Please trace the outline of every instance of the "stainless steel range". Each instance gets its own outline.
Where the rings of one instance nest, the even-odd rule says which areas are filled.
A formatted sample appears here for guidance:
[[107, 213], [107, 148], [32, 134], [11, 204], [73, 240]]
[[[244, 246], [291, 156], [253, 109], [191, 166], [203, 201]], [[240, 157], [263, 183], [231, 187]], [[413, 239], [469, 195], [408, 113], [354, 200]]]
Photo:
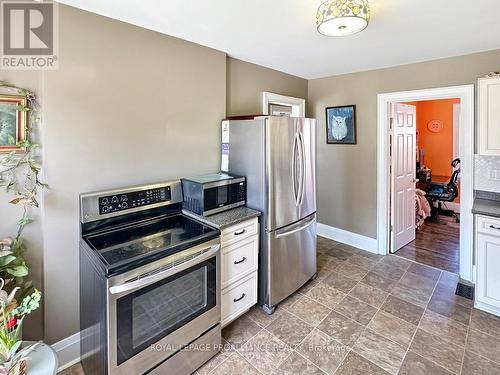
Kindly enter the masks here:
[[80, 272], [81, 358], [86, 374], [190, 374], [220, 350], [220, 248], [219, 231], [181, 214], [182, 193], [180, 180], [164, 183], [80, 195], [81, 210]]

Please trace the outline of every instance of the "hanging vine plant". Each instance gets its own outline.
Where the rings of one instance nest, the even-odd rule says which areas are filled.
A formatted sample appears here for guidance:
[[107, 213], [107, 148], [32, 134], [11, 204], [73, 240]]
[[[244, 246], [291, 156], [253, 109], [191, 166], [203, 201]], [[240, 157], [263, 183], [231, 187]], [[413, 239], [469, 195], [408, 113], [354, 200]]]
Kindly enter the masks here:
[[[0, 153], [0, 185], [4, 190], [8, 198], [8, 202], [21, 208], [21, 216], [17, 223], [17, 231], [10, 237], [0, 240], [0, 278], [6, 280], [6, 288], [11, 290], [20, 286], [24, 295], [32, 289], [31, 281], [26, 280], [30, 270], [24, 257], [26, 248], [22, 235], [25, 227], [33, 221], [31, 217], [31, 209], [39, 206], [37, 195], [46, 185], [39, 179], [41, 167], [37, 161], [36, 151], [39, 146], [33, 142], [33, 128], [40, 122], [38, 102], [33, 92], [27, 89], [13, 85], [4, 81], [0, 81], [0, 90], [14, 96], [9, 97], [23, 99], [15, 106], [16, 114], [25, 119], [21, 129], [22, 139], [16, 139], [8, 133], [8, 144], [5, 148], [13, 150]], [[3, 124], [0, 120], [0, 131], [9, 124]], [[3, 223], [6, 218], [1, 218]]]

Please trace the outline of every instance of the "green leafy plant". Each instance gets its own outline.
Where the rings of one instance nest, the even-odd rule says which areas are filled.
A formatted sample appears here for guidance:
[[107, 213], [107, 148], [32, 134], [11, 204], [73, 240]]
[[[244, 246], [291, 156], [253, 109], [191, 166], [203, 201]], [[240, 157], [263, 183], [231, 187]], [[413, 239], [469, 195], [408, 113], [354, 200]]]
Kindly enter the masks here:
[[5, 300], [0, 301], [0, 312], [2, 316], [2, 320], [0, 324], [0, 375], [7, 375], [13, 373], [15, 368], [20, 366], [21, 362], [25, 361], [29, 359], [28, 354], [37, 347], [38, 342], [21, 348], [22, 343], [21, 336], [22, 325], [25, 317], [39, 307], [41, 298], [41, 293], [35, 289], [31, 295], [24, 297], [20, 305], [9, 312], [9, 308]]
[[[22, 151], [12, 151], [4, 155], [0, 154], [0, 186], [4, 187], [6, 193], [11, 196], [8, 202], [22, 208], [22, 214], [17, 223], [17, 231], [13, 236], [0, 241], [0, 276], [6, 280], [7, 289], [22, 288], [22, 295], [26, 295], [32, 288], [32, 282], [25, 280], [29, 273], [29, 269], [24, 256], [26, 249], [22, 236], [23, 230], [33, 221], [30, 215], [31, 208], [39, 206], [37, 199], [38, 192], [46, 186], [39, 178], [41, 167], [37, 162], [36, 151], [39, 145], [32, 141], [32, 129], [39, 122], [38, 105], [35, 95], [29, 90], [16, 86], [4, 81], [0, 81], [0, 89], [15, 93], [26, 97], [26, 105], [18, 105], [16, 110], [28, 113], [25, 132], [25, 139], [17, 142], [17, 146], [21, 147]], [[16, 141], [11, 139], [13, 145]]]

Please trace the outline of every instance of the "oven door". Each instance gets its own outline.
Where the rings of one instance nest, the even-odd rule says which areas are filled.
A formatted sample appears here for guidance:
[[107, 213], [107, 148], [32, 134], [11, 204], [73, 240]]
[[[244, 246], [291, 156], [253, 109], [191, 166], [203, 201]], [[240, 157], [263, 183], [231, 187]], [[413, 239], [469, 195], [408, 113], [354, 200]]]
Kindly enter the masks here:
[[129, 272], [110, 279], [108, 283], [108, 369], [110, 374], [141, 374], [161, 363], [211, 328], [220, 323], [220, 245], [217, 239], [181, 252]]

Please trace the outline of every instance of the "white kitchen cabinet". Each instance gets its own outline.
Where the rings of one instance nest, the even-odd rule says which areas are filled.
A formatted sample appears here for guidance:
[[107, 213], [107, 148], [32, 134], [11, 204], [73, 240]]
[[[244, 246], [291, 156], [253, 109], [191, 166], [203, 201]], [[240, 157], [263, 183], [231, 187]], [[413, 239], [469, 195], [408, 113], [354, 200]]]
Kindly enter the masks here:
[[480, 78], [478, 83], [479, 109], [478, 113], [479, 143], [479, 148], [478, 153], [481, 155], [493, 155], [500, 156], [500, 77], [493, 78]]
[[477, 269], [476, 286], [475, 307], [493, 314], [500, 316], [500, 219], [479, 215], [476, 218], [476, 265]]
[[222, 327], [224, 327], [246, 312], [257, 303], [259, 233], [258, 218], [253, 218], [222, 230], [221, 233], [221, 305]]
[[221, 294], [222, 298], [221, 315], [222, 313], [222, 327], [224, 327], [249, 310], [257, 301], [257, 277], [256, 273], [254, 273], [237, 281], [224, 289]]
[[243, 277], [255, 272], [258, 266], [258, 239], [254, 234], [233, 244], [222, 247], [221, 270], [221, 287], [224, 289]]

